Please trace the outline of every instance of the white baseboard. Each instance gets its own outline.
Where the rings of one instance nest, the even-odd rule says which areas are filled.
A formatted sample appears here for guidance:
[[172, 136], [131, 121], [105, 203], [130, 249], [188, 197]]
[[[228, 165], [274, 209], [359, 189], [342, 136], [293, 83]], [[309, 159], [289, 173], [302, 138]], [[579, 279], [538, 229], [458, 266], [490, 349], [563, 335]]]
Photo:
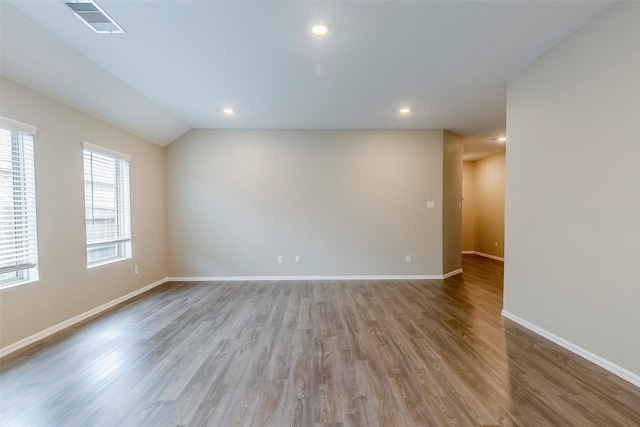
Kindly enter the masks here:
[[461, 268], [450, 272], [443, 275], [443, 279], [445, 279], [452, 276], [459, 274], [463, 272], [463, 269]]
[[352, 280], [424, 280], [443, 279], [444, 275], [382, 275], [380, 276], [234, 276], [224, 277], [218, 276], [196, 277], [168, 277], [166, 281], [212, 281], [216, 282], [223, 281], [317, 281]]
[[463, 256], [464, 255], [470, 255], [468, 254], [476, 255], [496, 260], [504, 262], [504, 258], [493, 255], [480, 252], [476, 251], [462, 251]]
[[640, 375], [636, 374], [585, 349], [536, 325], [529, 322], [505, 310], [502, 310], [502, 316], [515, 322], [537, 334], [555, 343], [581, 357], [603, 368], [621, 378], [639, 387], [640, 387]]
[[135, 291], [123, 296], [69, 319], [48, 328], [12, 344], [0, 349], [0, 358], [52, 335], [106, 310], [147, 291], [168, 281], [166, 278], [160, 280]]

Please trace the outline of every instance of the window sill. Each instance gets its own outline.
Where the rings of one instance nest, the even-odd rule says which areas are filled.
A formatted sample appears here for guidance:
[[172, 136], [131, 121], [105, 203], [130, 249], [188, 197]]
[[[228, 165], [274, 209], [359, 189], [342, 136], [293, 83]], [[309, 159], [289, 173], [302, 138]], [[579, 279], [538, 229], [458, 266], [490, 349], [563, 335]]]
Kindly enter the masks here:
[[114, 263], [127, 260], [133, 258], [130, 256], [128, 257], [116, 257], [102, 260], [92, 264], [88, 265], [87, 264], [87, 269], [90, 269]]
[[10, 288], [19, 286], [39, 281], [39, 277], [34, 279], [30, 279], [17, 281], [4, 284], [0, 284], [0, 290], [4, 290]]

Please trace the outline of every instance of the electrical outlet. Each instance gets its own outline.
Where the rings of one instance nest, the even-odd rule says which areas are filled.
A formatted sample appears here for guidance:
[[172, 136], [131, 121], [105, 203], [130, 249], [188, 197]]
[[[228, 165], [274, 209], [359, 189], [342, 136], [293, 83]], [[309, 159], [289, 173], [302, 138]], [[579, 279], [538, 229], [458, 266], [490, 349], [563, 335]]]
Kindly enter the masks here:
[[497, 249], [498, 247], [498, 242], [496, 241], [495, 240], [494, 245]]
[[134, 274], [137, 274], [135, 275], [139, 274], [139, 265], [135, 265], [134, 270]]
[[295, 256], [295, 263], [300, 263], [300, 256]]
[[405, 258], [405, 262], [408, 263], [412, 262], [412, 258], [411, 255], [406, 255]]
[[278, 256], [277, 258], [277, 262], [280, 264], [284, 263], [283, 262], [283, 256]]

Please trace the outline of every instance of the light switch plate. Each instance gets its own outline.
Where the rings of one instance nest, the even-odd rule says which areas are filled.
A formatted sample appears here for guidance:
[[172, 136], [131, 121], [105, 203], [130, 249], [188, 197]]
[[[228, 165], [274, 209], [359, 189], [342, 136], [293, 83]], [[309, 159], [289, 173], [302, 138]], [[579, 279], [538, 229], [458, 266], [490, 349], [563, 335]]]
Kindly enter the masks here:
[[427, 201], [427, 208], [430, 209], [434, 209], [435, 207], [435, 201]]

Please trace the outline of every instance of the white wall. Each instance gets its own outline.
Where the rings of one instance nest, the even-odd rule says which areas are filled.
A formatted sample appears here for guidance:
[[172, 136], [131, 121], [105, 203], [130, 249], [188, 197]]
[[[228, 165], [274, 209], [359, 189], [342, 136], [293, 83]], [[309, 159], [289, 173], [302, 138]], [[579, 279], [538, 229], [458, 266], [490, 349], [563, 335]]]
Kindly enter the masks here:
[[[170, 276], [327, 276], [390, 275], [441, 275], [442, 268], [443, 131], [224, 131], [203, 130], [190, 132], [167, 147], [167, 181]], [[427, 200], [436, 200], [436, 209], [426, 209]], [[284, 256], [284, 264], [276, 263], [278, 254]], [[405, 263], [405, 255], [412, 255], [412, 263]], [[296, 255], [301, 256], [301, 264], [293, 263]]]
[[505, 310], [635, 374], [640, 375], [640, 40], [640, 3], [618, 3], [593, 22], [530, 66], [509, 84], [507, 115], [508, 140], [506, 186], [506, 225]]
[[[152, 144], [37, 93], [10, 80], [2, 78], [0, 89], [2, 100], [0, 114], [13, 119], [36, 126], [39, 130], [34, 140], [35, 156], [39, 266], [40, 281], [0, 290], [0, 349], [27, 337], [166, 277], [166, 234], [164, 180], [164, 148]], [[82, 140], [131, 155], [132, 259], [90, 269], [86, 268], [82, 150]], [[137, 263], [140, 267], [140, 275], [134, 275], [134, 267]]]

